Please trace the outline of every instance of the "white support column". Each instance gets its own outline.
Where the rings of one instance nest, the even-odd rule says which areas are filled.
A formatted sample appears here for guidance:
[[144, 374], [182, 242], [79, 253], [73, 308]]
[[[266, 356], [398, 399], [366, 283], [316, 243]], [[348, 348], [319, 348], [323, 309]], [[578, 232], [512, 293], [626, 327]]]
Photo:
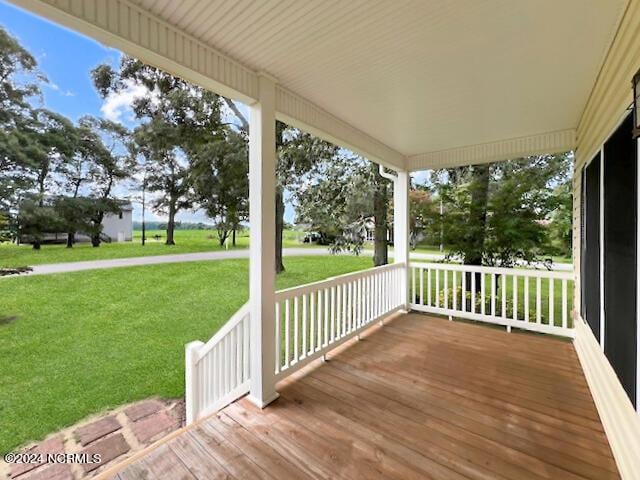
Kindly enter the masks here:
[[410, 237], [409, 239], [409, 188], [410, 176], [407, 171], [398, 171], [396, 180], [394, 182], [394, 263], [405, 263], [406, 267], [403, 277], [403, 282], [401, 287], [405, 297], [405, 309], [408, 310], [410, 302], [409, 296], [408, 281], [410, 268], [409, 267]]
[[250, 106], [249, 174], [250, 232], [250, 293], [251, 339], [250, 393], [249, 400], [262, 409], [278, 397], [275, 387], [275, 204], [276, 178], [275, 115], [275, 81], [265, 76], [259, 76], [259, 101]]

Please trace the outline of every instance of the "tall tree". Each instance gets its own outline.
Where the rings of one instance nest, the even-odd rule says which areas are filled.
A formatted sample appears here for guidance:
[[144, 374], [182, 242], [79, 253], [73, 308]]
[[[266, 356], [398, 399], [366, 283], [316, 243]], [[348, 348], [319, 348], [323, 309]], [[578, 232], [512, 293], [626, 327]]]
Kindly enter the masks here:
[[373, 258], [374, 266], [380, 266], [388, 263], [388, 227], [389, 181], [380, 176], [378, 164], [371, 163], [371, 174], [373, 186], [373, 207], [374, 229], [374, 256]]
[[[46, 225], [40, 219], [46, 215], [35, 211], [31, 206], [32, 201], [41, 208], [45, 207], [47, 197], [55, 193], [54, 173], [73, 157], [75, 146], [75, 128], [71, 122], [61, 115], [44, 109], [36, 109], [23, 117], [14, 119], [14, 126], [10, 134], [3, 137], [6, 142], [0, 142], [0, 153], [8, 163], [19, 166], [13, 173], [15, 179], [20, 179], [20, 189], [15, 188], [17, 183], [13, 183], [13, 203], [16, 210], [24, 203], [29, 209], [16, 219], [22, 221], [29, 221], [31, 231], [38, 225]], [[34, 249], [40, 249], [40, 235], [31, 235], [34, 240], [32, 244]], [[23, 202], [28, 193], [28, 201]], [[33, 217], [34, 221], [28, 220], [29, 216]]]
[[123, 125], [109, 120], [85, 117], [84, 123], [94, 129], [101, 139], [102, 147], [97, 146], [95, 162], [91, 177], [90, 197], [94, 199], [94, 208], [91, 218], [94, 227], [91, 236], [92, 247], [99, 247], [101, 243], [101, 225], [106, 213], [118, 213], [120, 205], [114, 194], [115, 189], [118, 184], [130, 176], [135, 163], [130, 153], [130, 133]]
[[556, 184], [567, 176], [571, 163], [571, 156], [567, 154], [535, 156], [476, 167], [453, 170], [437, 176], [436, 187], [444, 204], [445, 212], [442, 218], [444, 235], [450, 258], [460, 258], [468, 264], [496, 265], [510, 267], [520, 261], [530, 263], [540, 259], [548, 240], [547, 230], [543, 223], [557, 206], [557, 200], [553, 193]]
[[572, 242], [572, 224], [573, 208], [572, 183], [571, 176], [554, 188], [554, 195], [557, 201], [556, 209], [552, 213], [550, 218], [549, 231], [551, 238], [556, 247], [554, 253], [569, 257], [571, 256]]
[[289, 190], [293, 191], [299, 189], [307, 175], [318, 165], [323, 162], [328, 161], [336, 155], [339, 149], [334, 145], [315, 136], [289, 126], [277, 120], [276, 125], [276, 143], [278, 158], [276, 172], [277, 176], [276, 197], [276, 272], [279, 273], [285, 270], [283, 259], [283, 240], [285, 207], [284, 198], [285, 191]]
[[79, 124], [75, 132], [75, 152], [68, 160], [60, 165], [56, 171], [59, 189], [64, 197], [64, 201], [57, 202], [57, 207], [60, 211], [61, 218], [65, 218], [68, 226], [67, 239], [67, 248], [71, 248], [75, 242], [75, 235], [79, 228], [88, 233], [87, 223], [83, 220], [87, 217], [79, 213], [87, 211], [87, 199], [82, 197], [83, 189], [88, 186], [93, 179], [98, 178], [99, 168], [106, 160], [110, 154], [104, 145], [95, 127], [97, 121], [91, 117], [84, 117], [79, 120]]
[[[285, 269], [283, 258], [283, 242], [285, 206], [285, 191], [299, 188], [301, 180], [312, 171], [316, 165], [331, 158], [337, 153], [338, 147], [317, 137], [294, 128], [280, 121], [276, 121], [276, 142], [277, 162], [276, 171], [277, 181], [276, 185], [275, 208], [276, 225], [275, 252], [276, 273], [282, 273]], [[249, 123], [242, 113], [232, 101], [225, 98], [226, 103], [240, 122], [240, 129], [248, 135]]]
[[192, 206], [193, 202], [189, 171], [190, 154], [210, 140], [209, 136], [217, 134], [220, 127], [220, 97], [215, 94], [130, 57], [124, 57], [117, 72], [107, 65], [101, 65], [92, 71], [95, 86], [101, 95], [106, 96], [113, 92], [120, 92], [130, 88], [131, 84], [144, 86], [149, 94], [135, 99], [132, 106], [134, 113], [141, 124], [136, 130], [134, 139], [149, 153], [147, 185], [149, 191], [158, 194], [153, 203], [155, 210], [168, 215], [166, 245], [175, 245], [174, 234], [177, 213]]
[[31, 166], [30, 157], [23, 150], [30, 147], [28, 142], [23, 142], [21, 138], [15, 138], [19, 132], [16, 123], [32, 122], [31, 106], [29, 102], [29, 98], [40, 94], [40, 84], [46, 81], [46, 77], [39, 72], [36, 60], [17, 40], [0, 27], [0, 213], [9, 221], [22, 193], [30, 187], [32, 182], [27, 167]]
[[192, 157], [191, 179], [196, 203], [206, 211], [207, 215], [215, 220], [220, 245], [224, 244], [230, 235], [235, 246], [235, 233], [238, 229], [241, 222], [248, 219], [248, 157], [247, 142], [244, 133], [227, 128], [223, 136], [216, 141], [211, 141], [202, 146]]
[[[388, 196], [388, 187], [377, 191], [376, 177], [379, 168], [358, 157], [353, 157], [338, 153], [330, 160], [320, 163], [295, 192], [297, 217], [298, 223], [308, 223], [311, 229], [319, 233], [323, 242], [331, 243], [333, 251], [347, 250], [358, 253], [363, 246], [366, 236], [366, 228], [371, 218], [375, 216], [376, 206], [380, 212], [377, 222], [388, 223], [387, 209], [388, 199], [384, 200], [384, 211], [375, 200], [376, 195], [382, 196], [386, 190]], [[380, 264], [384, 259], [387, 246], [387, 224], [381, 229], [379, 225], [378, 231], [384, 232], [375, 245], [377, 249], [374, 253], [374, 264]]]

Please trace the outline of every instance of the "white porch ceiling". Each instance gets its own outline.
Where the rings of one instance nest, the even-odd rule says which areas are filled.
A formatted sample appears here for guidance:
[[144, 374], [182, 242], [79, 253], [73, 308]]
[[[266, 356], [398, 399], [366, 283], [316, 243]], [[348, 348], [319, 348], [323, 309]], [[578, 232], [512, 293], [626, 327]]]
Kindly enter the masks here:
[[177, 2], [170, 0], [134, 0], [140, 5], [254, 70], [268, 72], [290, 90], [306, 98], [405, 155], [409, 155], [575, 128], [627, 0], [544, 0], [524, 1], [502, 0], [350, 0], [263, 0], [192, 0]]
[[[226, 79], [218, 70], [216, 80], [239, 92], [236, 98], [253, 97], [254, 72], [264, 72], [278, 79], [281, 103], [289, 109], [283, 117], [309, 121], [309, 126], [328, 130], [328, 136], [398, 167], [403, 162], [410, 169], [472, 160], [489, 161], [537, 150], [573, 148], [575, 129], [628, 0], [149, 0], [12, 0], [22, 5], [158, 64], [158, 60], [126, 45], [141, 44], [145, 34], [151, 50], [162, 51], [159, 24], [167, 37], [185, 35], [177, 47], [194, 38], [201, 44], [240, 64], [227, 71], [239, 72], [243, 77]], [[183, 56], [165, 45], [166, 56], [172, 53], [178, 63]], [[129, 43], [110, 42], [114, 35], [124, 37]], [[72, 15], [91, 25], [88, 29], [68, 16]], [[101, 35], [95, 28], [107, 30], [108, 35]], [[149, 19], [161, 20], [155, 27]]]

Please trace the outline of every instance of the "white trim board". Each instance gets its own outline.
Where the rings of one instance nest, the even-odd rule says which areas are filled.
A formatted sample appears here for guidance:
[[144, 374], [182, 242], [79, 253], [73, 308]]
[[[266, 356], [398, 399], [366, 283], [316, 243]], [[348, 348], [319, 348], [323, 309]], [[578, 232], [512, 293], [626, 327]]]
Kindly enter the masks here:
[[574, 345], [576, 351], [610, 445], [622, 479], [627, 480], [640, 480], [640, 463], [637, 456], [640, 451], [640, 419], [608, 360], [600, 348], [596, 339], [588, 326], [580, 316], [576, 315], [574, 322], [576, 335]]
[[507, 139], [494, 142], [476, 145], [471, 145], [452, 149], [409, 156], [407, 160], [407, 168], [411, 171], [423, 169], [448, 168], [457, 166], [488, 163], [533, 155], [565, 152], [575, 149], [576, 143], [576, 133], [574, 129], [569, 129], [532, 135], [518, 138]]
[[604, 226], [605, 228], [604, 201], [604, 144], [600, 151], [600, 168], [599, 209], [599, 250], [600, 276], [599, 280], [600, 286], [600, 336], [599, 340], [602, 351], [604, 352], [605, 338], [605, 247]]

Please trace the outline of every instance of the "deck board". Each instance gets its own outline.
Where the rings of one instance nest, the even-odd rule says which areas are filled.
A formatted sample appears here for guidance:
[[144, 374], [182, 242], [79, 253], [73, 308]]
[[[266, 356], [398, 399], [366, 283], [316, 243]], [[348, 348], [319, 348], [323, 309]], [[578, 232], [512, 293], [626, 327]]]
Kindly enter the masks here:
[[244, 398], [201, 422], [139, 460], [124, 466], [114, 478], [207, 478], [239, 478], [280, 479], [289, 478], [494, 480], [499, 479], [582, 479], [603, 480], [620, 478], [573, 345], [568, 341], [542, 335], [512, 332], [464, 322], [452, 322], [419, 314], [400, 315], [383, 328], [372, 328], [359, 342], [353, 341], [328, 355], [328, 363], [314, 364], [279, 384], [280, 398], [262, 412]]

